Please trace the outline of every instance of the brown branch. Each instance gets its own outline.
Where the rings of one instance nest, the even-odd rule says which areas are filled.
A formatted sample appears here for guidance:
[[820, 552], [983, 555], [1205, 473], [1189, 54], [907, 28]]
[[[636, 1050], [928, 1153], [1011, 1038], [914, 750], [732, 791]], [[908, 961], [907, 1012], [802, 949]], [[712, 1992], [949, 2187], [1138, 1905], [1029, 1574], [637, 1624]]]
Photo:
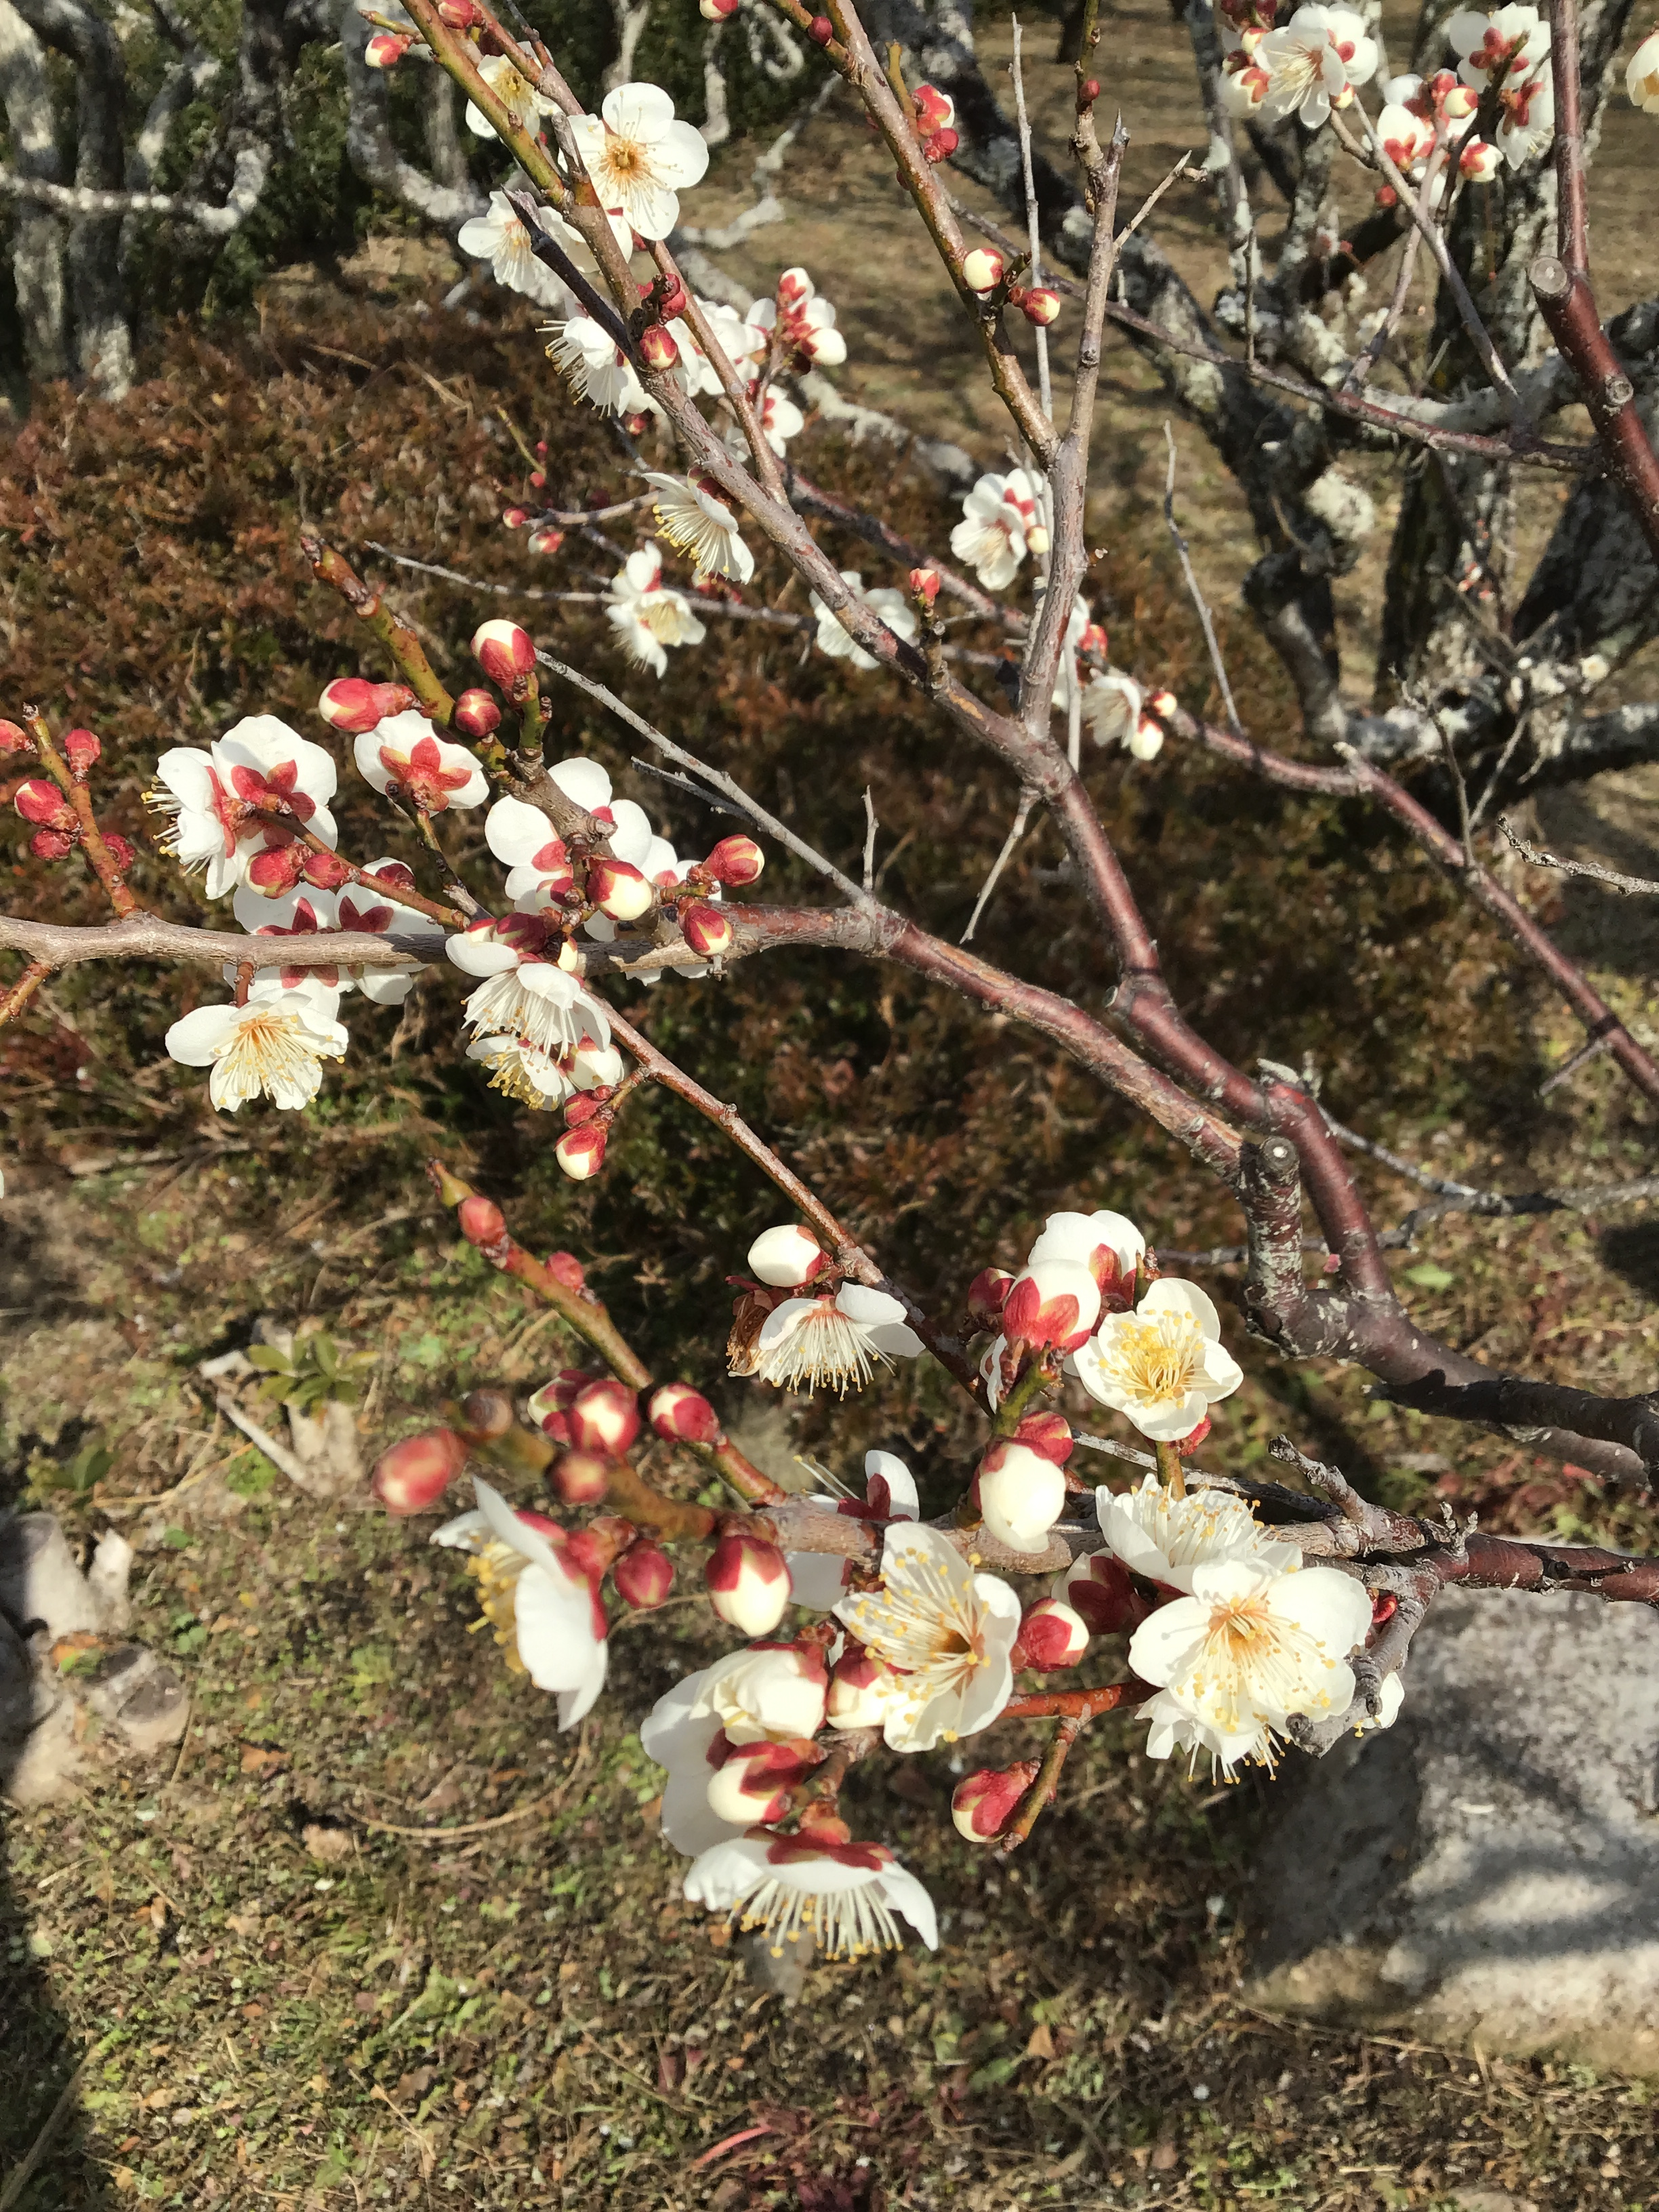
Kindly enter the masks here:
[[208, 930], [137, 913], [125, 921], [100, 927], [59, 925], [0, 915], [0, 948], [21, 951], [50, 972], [94, 959], [161, 960], [215, 967], [246, 963], [258, 968], [363, 967], [379, 971], [418, 968], [444, 960], [445, 937], [401, 932], [396, 935], [353, 932], [322, 933], [295, 936], [252, 935]]
[[76, 775], [55, 744], [46, 718], [37, 708], [27, 704], [21, 709], [21, 720], [33, 742], [40, 762], [59, 787], [76, 815], [82, 848], [119, 920], [141, 911], [101, 831], [92, 806], [90, 793], [83, 778]]
[[17, 981], [0, 1000], [0, 1027], [3, 1027], [23, 1010], [40, 987], [53, 971], [50, 963], [37, 958], [31, 962]]
[[1607, 868], [1596, 863], [1563, 859], [1534, 847], [1520, 836], [1507, 817], [1499, 817], [1498, 826], [1513, 849], [1530, 864], [1595, 881], [1622, 895], [1659, 896], [1659, 881], [1626, 875]]
[[1577, 0], [1551, 0], [1551, 58], [1554, 99], [1554, 146], [1558, 198], [1557, 220], [1558, 256], [1569, 270], [1588, 277], [1589, 262], [1587, 183], [1580, 82], [1580, 47]]
[[1529, 280], [1541, 314], [1559, 352], [1573, 371], [1604, 453], [1607, 470], [1628, 495], [1650, 550], [1659, 558], [1659, 464], [1636, 404], [1633, 384], [1613, 350], [1586, 277], [1553, 256], [1540, 256], [1531, 264]]

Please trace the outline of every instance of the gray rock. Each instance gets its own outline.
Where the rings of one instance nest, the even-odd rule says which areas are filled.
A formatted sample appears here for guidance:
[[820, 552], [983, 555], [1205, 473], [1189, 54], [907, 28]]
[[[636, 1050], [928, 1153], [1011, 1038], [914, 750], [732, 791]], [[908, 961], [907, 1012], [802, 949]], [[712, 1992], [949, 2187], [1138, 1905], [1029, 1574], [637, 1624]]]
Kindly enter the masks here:
[[117, 1729], [131, 1749], [143, 1756], [179, 1741], [187, 1723], [189, 1692], [176, 1671], [143, 1646], [129, 1643], [112, 1653], [87, 1693], [86, 1702], [93, 1711]]
[[1648, 1607], [1586, 1598], [1452, 1591], [1439, 1600], [1413, 1644], [1403, 1714], [1389, 1731], [1349, 1739], [1322, 1760], [1287, 1759], [1260, 1863], [1264, 1913], [1245, 1986], [1251, 2002], [1306, 2017], [1408, 2030], [1414, 2036], [1519, 2053], [1544, 2050], [1629, 2072], [1659, 2075], [1659, 1626]]
[[0, 1613], [0, 1795], [23, 1808], [48, 1801], [69, 1787], [77, 1765], [73, 1705], [41, 1662], [40, 1655]]
[[79, 1632], [101, 1633], [125, 1627], [129, 1612], [128, 1585], [133, 1552], [125, 1539], [112, 1530], [99, 1540], [89, 1570], [83, 1574], [56, 1516], [45, 1511], [0, 1517], [0, 1609], [21, 1634], [44, 1626], [51, 1640]]

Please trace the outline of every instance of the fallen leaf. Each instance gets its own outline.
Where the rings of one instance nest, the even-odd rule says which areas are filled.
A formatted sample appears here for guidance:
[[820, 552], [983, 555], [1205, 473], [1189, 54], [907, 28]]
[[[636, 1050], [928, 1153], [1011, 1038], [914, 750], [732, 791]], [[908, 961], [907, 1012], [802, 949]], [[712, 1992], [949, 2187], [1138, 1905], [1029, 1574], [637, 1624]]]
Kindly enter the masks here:
[[281, 1750], [251, 1743], [245, 1743], [242, 1747], [240, 1759], [240, 1771], [243, 1774], [263, 1775], [287, 1763], [288, 1753]]
[[227, 1915], [227, 1926], [238, 1936], [247, 1936], [255, 1934], [262, 1923], [262, 1915], [257, 1911]]
[[337, 1863], [350, 1856], [354, 1848], [353, 1840], [349, 1832], [344, 1828], [313, 1822], [307, 1824], [302, 1830], [302, 1839], [309, 1854], [323, 1863]]
[[1054, 2055], [1054, 2038], [1049, 2026], [1046, 2023], [1041, 2023], [1033, 2030], [1025, 2047], [1026, 2055], [1043, 2060], [1051, 2059]]

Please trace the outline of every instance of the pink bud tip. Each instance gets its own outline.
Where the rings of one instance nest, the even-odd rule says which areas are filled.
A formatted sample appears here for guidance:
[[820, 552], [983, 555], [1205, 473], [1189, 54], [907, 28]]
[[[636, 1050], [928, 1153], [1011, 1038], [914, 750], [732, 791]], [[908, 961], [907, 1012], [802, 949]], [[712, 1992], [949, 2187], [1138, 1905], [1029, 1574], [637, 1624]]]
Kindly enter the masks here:
[[63, 750], [71, 769], [78, 776], [84, 776], [100, 757], [101, 746], [99, 738], [89, 730], [76, 728], [67, 732], [63, 740]]
[[32, 778], [25, 781], [14, 795], [17, 813], [26, 821], [58, 829], [72, 829], [76, 820], [74, 811], [55, 783], [44, 778]]
[[1091, 1636], [1087, 1626], [1073, 1606], [1050, 1597], [1035, 1604], [1024, 1614], [1012, 1662], [1045, 1672], [1075, 1665], [1086, 1650]]
[[949, 126], [955, 119], [954, 104], [950, 96], [925, 81], [915, 88], [913, 97], [919, 131], [925, 137]]
[[375, 1464], [370, 1480], [370, 1494], [392, 1515], [401, 1516], [425, 1511], [434, 1505], [465, 1466], [468, 1455], [466, 1443], [452, 1429], [440, 1427], [408, 1437], [383, 1453]]
[[590, 865], [587, 879], [587, 895], [599, 909], [613, 921], [626, 922], [638, 920], [651, 910], [656, 901], [655, 889], [638, 868], [625, 861], [597, 858]]
[[544, 489], [547, 481], [546, 471], [540, 469], [537, 469], [531, 471], [528, 481], [532, 489], [538, 490]]
[[969, 1318], [981, 1327], [989, 1327], [1000, 1319], [1014, 1278], [1009, 1271], [990, 1267], [975, 1277], [969, 1290], [967, 1304]]
[[502, 526], [509, 531], [514, 531], [523, 528], [529, 519], [528, 510], [521, 507], [512, 507], [503, 511], [501, 516]]
[[560, 1250], [550, 1254], [544, 1264], [547, 1273], [568, 1291], [579, 1293], [586, 1288], [585, 1269], [578, 1259], [568, 1251]]
[[[332, 853], [317, 853], [307, 848], [296, 846], [293, 849], [300, 855], [299, 872], [308, 884], [316, 889], [337, 890], [351, 880], [350, 871], [347, 864]], [[411, 884], [402, 888], [414, 888]]]
[[1091, 76], [1084, 80], [1079, 87], [1078, 101], [1079, 110], [1088, 107], [1098, 98], [1101, 88], [1098, 80]]
[[248, 864], [247, 881], [250, 887], [265, 897], [276, 898], [289, 893], [303, 877], [307, 848], [296, 842], [264, 848], [252, 856]]
[[627, 1603], [637, 1609], [649, 1609], [661, 1604], [671, 1593], [674, 1578], [674, 1567], [667, 1554], [657, 1545], [646, 1540], [635, 1544], [618, 1559], [613, 1570], [616, 1589]]
[[1064, 1416], [1058, 1412], [1046, 1411], [1026, 1414], [1018, 1423], [1012, 1440], [1055, 1465], [1063, 1467], [1072, 1454], [1074, 1441], [1073, 1433]]
[[118, 871], [125, 874], [131, 869], [137, 858], [134, 848], [125, 838], [118, 834], [106, 831], [104, 835], [104, 842]]
[[555, 1146], [555, 1155], [561, 1170], [573, 1181], [588, 1180], [599, 1172], [603, 1164], [606, 1143], [606, 1130], [603, 1124], [592, 1123], [566, 1131]]
[[661, 323], [647, 325], [639, 340], [639, 351], [647, 367], [660, 371], [670, 369], [679, 359], [679, 349], [672, 336]]
[[406, 55], [414, 41], [409, 36], [382, 31], [374, 33], [368, 41], [364, 52], [364, 59], [368, 67], [379, 70], [388, 70], [396, 66]]
[[557, 552], [563, 544], [565, 533], [558, 528], [548, 526], [532, 532], [526, 541], [529, 550], [538, 555], [550, 556]]
[[635, 412], [623, 418], [623, 427], [632, 437], [642, 435], [649, 425], [650, 416], [645, 412]]
[[34, 831], [28, 841], [28, 848], [33, 856], [42, 860], [57, 860], [65, 858], [73, 849], [76, 841], [73, 835], [64, 830], [54, 828], [43, 828]]
[[453, 29], [467, 30], [481, 20], [478, 10], [471, 0], [439, 0], [437, 11], [441, 21]]
[[790, 1794], [816, 1763], [817, 1753], [803, 1758], [803, 1749], [811, 1752], [810, 1745], [764, 1740], [739, 1746], [720, 1764], [708, 1783], [708, 1803], [720, 1819], [750, 1826], [780, 1820], [787, 1808]]
[[520, 626], [502, 618], [484, 623], [475, 633], [471, 642], [471, 652], [485, 672], [494, 681], [505, 686], [530, 673], [535, 666], [535, 651], [532, 641]]
[[650, 1423], [657, 1435], [666, 1439], [696, 1443], [717, 1443], [724, 1434], [713, 1407], [704, 1396], [684, 1382], [676, 1382], [660, 1386], [653, 1395], [647, 1407]]
[[912, 594], [922, 601], [930, 608], [935, 604], [940, 586], [940, 578], [938, 571], [930, 568], [917, 568], [909, 572], [909, 585]]
[[527, 1405], [531, 1419], [545, 1427], [548, 1416], [556, 1411], [561, 1421], [561, 1433], [566, 1441], [569, 1441], [568, 1423], [563, 1419], [576, 1396], [595, 1379], [587, 1371], [574, 1370], [563, 1370], [530, 1397]]
[[571, 1506], [596, 1504], [603, 1500], [608, 1492], [610, 1479], [609, 1463], [605, 1458], [579, 1448], [563, 1453], [551, 1471], [551, 1482], [561, 1502]]
[[1058, 293], [1046, 287], [1034, 287], [1027, 289], [1020, 303], [1022, 311], [1031, 323], [1039, 326], [1046, 326], [1054, 323], [1060, 310], [1060, 299]]
[[727, 888], [742, 887], [757, 879], [764, 870], [764, 854], [754, 839], [740, 833], [722, 839], [712, 850], [702, 865], [708, 875]]
[[579, 1449], [606, 1453], [616, 1458], [626, 1452], [638, 1437], [641, 1424], [635, 1394], [617, 1379], [606, 1377], [588, 1382], [574, 1399], [567, 1413], [573, 1441]]
[[359, 678], [343, 678], [327, 684], [319, 699], [318, 712], [331, 726], [356, 735], [373, 729], [379, 722], [416, 704], [415, 695], [407, 686], [397, 684], [375, 684]]
[[471, 738], [483, 738], [492, 734], [500, 726], [501, 720], [501, 709], [492, 695], [482, 689], [474, 687], [463, 691], [456, 700], [452, 717], [454, 727]]
[[951, 158], [959, 148], [959, 135], [954, 128], [944, 125], [925, 137], [922, 149], [926, 159], [931, 163], [938, 163]]
[[25, 750], [32, 751], [33, 748], [32, 740], [20, 726], [9, 720], [0, 720], [0, 756], [9, 755]]
[[791, 1582], [782, 1552], [772, 1543], [744, 1534], [724, 1536], [715, 1547], [706, 1566], [706, 1579], [712, 1604], [718, 1616], [750, 1638], [768, 1634], [779, 1623], [790, 1600]]
[[464, 1237], [477, 1247], [487, 1249], [501, 1245], [507, 1238], [507, 1224], [500, 1207], [485, 1195], [474, 1194], [461, 1202], [458, 1211], [458, 1222]]
[[822, 47], [826, 47], [833, 41], [834, 27], [830, 19], [819, 14], [812, 18], [807, 27], [807, 34], [813, 43]]
[[679, 920], [687, 945], [702, 957], [713, 958], [726, 952], [733, 944], [735, 933], [732, 922], [718, 906], [696, 901], [680, 908]]
[[1038, 1775], [1037, 1762], [1021, 1762], [1004, 1770], [983, 1770], [966, 1777], [954, 1790], [951, 1802], [952, 1820], [957, 1830], [970, 1843], [989, 1843], [1000, 1835], [1012, 1820], [1020, 1801]]
[[699, 0], [699, 11], [704, 19], [710, 21], [726, 21], [737, 11], [741, 0]]
[[1006, 265], [1004, 256], [994, 248], [981, 247], [970, 250], [964, 258], [962, 266], [962, 280], [970, 291], [981, 295], [991, 293], [1001, 280]]

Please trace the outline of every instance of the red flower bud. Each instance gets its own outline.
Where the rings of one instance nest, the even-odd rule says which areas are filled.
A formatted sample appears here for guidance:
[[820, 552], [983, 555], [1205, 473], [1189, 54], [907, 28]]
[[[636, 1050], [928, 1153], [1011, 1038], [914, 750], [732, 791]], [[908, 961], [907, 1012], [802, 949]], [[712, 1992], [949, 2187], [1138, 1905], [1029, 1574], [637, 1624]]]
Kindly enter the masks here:
[[26, 750], [33, 751], [33, 742], [20, 726], [9, 720], [0, 720], [0, 757]]
[[637, 1609], [649, 1609], [661, 1604], [670, 1594], [674, 1580], [674, 1567], [667, 1554], [653, 1542], [642, 1540], [635, 1544], [617, 1560], [613, 1572], [616, 1589], [626, 1602]]
[[[349, 866], [333, 853], [318, 852], [296, 844], [292, 849], [299, 857], [299, 872], [307, 883], [319, 890], [337, 890], [352, 879]], [[412, 884], [400, 887], [412, 888]]]
[[521, 507], [512, 507], [501, 512], [501, 521], [503, 527], [509, 531], [516, 531], [524, 527], [529, 519], [529, 511]]
[[465, 690], [456, 700], [452, 717], [454, 726], [470, 738], [488, 737], [499, 727], [501, 719], [501, 708], [491, 694], [477, 687]]
[[401, 61], [415, 42], [410, 36], [379, 30], [370, 37], [364, 50], [364, 59], [368, 67], [379, 70], [390, 70]]
[[714, 1408], [703, 1395], [683, 1382], [674, 1382], [659, 1387], [648, 1401], [647, 1413], [652, 1426], [658, 1436], [672, 1440], [713, 1443], [721, 1441], [723, 1432]]
[[679, 358], [679, 349], [672, 336], [662, 324], [655, 323], [646, 326], [638, 341], [640, 353], [647, 366], [655, 370], [665, 371], [673, 367]]
[[28, 849], [34, 858], [48, 861], [64, 859], [74, 849], [76, 839], [71, 833], [55, 828], [42, 828], [33, 832], [28, 842]]
[[924, 138], [922, 147], [924, 156], [928, 162], [936, 164], [951, 157], [957, 149], [960, 143], [959, 135], [953, 127], [945, 126], [939, 129]]
[[610, 1468], [607, 1459], [579, 1449], [564, 1452], [551, 1470], [551, 1481], [557, 1496], [567, 1506], [588, 1505], [600, 1503], [609, 1492]]
[[253, 855], [248, 863], [247, 879], [250, 887], [266, 897], [277, 898], [292, 890], [303, 876], [308, 848], [295, 842], [267, 848]]
[[[596, 1379], [586, 1371], [573, 1369], [562, 1370], [531, 1396], [526, 1404], [531, 1419], [542, 1425], [550, 1434], [556, 1434], [569, 1442], [568, 1426], [563, 1419], [578, 1394]], [[548, 1419], [556, 1413], [561, 1425], [557, 1432], [547, 1427]]]
[[546, 1272], [566, 1289], [579, 1293], [586, 1287], [585, 1272], [580, 1261], [568, 1251], [560, 1250], [552, 1253], [544, 1263]]
[[702, 866], [708, 875], [727, 888], [742, 887], [757, 879], [764, 870], [764, 853], [753, 838], [741, 833], [725, 837], [714, 848]]
[[1033, 287], [1025, 290], [1019, 304], [1022, 311], [1032, 324], [1038, 326], [1047, 326], [1055, 320], [1060, 310], [1060, 298], [1057, 292], [1048, 287]]
[[337, 678], [326, 686], [319, 701], [318, 712], [331, 726], [355, 735], [374, 728], [380, 721], [416, 705], [416, 695], [406, 685], [392, 683], [379, 684], [356, 678]]
[[589, 897], [611, 920], [625, 922], [639, 920], [655, 905], [655, 889], [638, 868], [625, 861], [597, 858], [589, 866], [586, 887]]
[[1037, 1777], [1038, 1763], [1026, 1760], [1003, 1770], [981, 1770], [965, 1778], [956, 1788], [951, 1799], [952, 1820], [959, 1833], [972, 1843], [988, 1843], [999, 1837], [1011, 1822], [1020, 1801]]
[[908, 580], [912, 594], [931, 609], [936, 601], [940, 585], [939, 572], [931, 568], [916, 568], [910, 572]]
[[1075, 1562], [1065, 1582], [1066, 1602], [1079, 1614], [1092, 1636], [1130, 1632], [1153, 1611], [1152, 1604], [1137, 1591], [1128, 1568], [1113, 1554], [1103, 1549]]
[[972, 248], [965, 256], [962, 266], [963, 282], [969, 289], [977, 295], [988, 295], [994, 289], [1002, 278], [1006, 264], [1005, 257], [994, 247]]
[[641, 1425], [635, 1393], [618, 1380], [607, 1377], [587, 1382], [573, 1401], [567, 1413], [573, 1441], [580, 1449], [607, 1453], [616, 1458], [627, 1451], [637, 1438]]
[[118, 834], [105, 831], [104, 842], [118, 871], [124, 874], [131, 870], [136, 861], [136, 853], [131, 842]]
[[730, 950], [735, 933], [732, 922], [717, 905], [696, 901], [680, 908], [679, 919], [687, 945], [702, 957], [714, 958]]
[[412, 1436], [391, 1447], [377, 1461], [370, 1480], [370, 1493], [393, 1516], [407, 1516], [429, 1510], [465, 1467], [469, 1449], [461, 1437], [447, 1427], [439, 1427]]
[[809, 1743], [761, 1740], [735, 1748], [709, 1778], [707, 1802], [719, 1818], [750, 1826], [779, 1820], [787, 1808], [789, 1795], [817, 1762], [817, 1753]]
[[741, 0], [699, 0], [699, 11], [704, 19], [713, 22], [726, 20], [737, 12]]
[[1074, 1442], [1073, 1432], [1064, 1416], [1057, 1412], [1039, 1412], [1025, 1414], [1017, 1426], [1012, 1440], [1055, 1465], [1064, 1467], [1071, 1454]]
[[546, 471], [538, 468], [532, 471], [529, 475], [528, 481], [532, 488], [539, 490], [545, 489], [547, 479]]
[[481, 20], [478, 11], [471, 0], [439, 0], [438, 11], [441, 20], [452, 28], [465, 31]]
[[566, 1131], [555, 1146], [555, 1156], [561, 1169], [566, 1176], [577, 1182], [589, 1179], [599, 1172], [603, 1164], [606, 1143], [606, 1128], [602, 1123], [592, 1123]]
[[822, 15], [813, 15], [807, 27], [807, 34], [812, 42], [823, 48], [827, 48], [834, 38], [834, 27], [830, 18]]
[[1011, 1272], [990, 1267], [975, 1277], [969, 1290], [967, 1303], [969, 1318], [980, 1327], [990, 1327], [999, 1321], [1014, 1279]]
[[539, 555], [550, 556], [556, 553], [564, 542], [564, 532], [556, 527], [549, 526], [533, 531], [526, 541], [530, 550]]
[[485, 1249], [501, 1244], [507, 1238], [507, 1226], [503, 1214], [495, 1202], [481, 1194], [474, 1194], [463, 1200], [458, 1210], [458, 1222], [464, 1237], [476, 1246]]
[[483, 623], [474, 634], [470, 645], [473, 654], [489, 678], [504, 686], [510, 686], [514, 679], [526, 676], [535, 668], [535, 647], [527, 633], [517, 624], [504, 619], [497, 619]]
[[1050, 1597], [1038, 1601], [1025, 1612], [1012, 1657], [1013, 1665], [1049, 1671], [1075, 1664], [1087, 1649], [1091, 1632], [1078, 1612], [1070, 1605]]
[[751, 1638], [766, 1635], [780, 1622], [790, 1600], [791, 1582], [782, 1551], [770, 1542], [742, 1534], [724, 1536], [715, 1547], [706, 1566], [706, 1579], [713, 1607], [719, 1616]]
[[62, 742], [62, 749], [72, 772], [79, 778], [83, 778], [100, 757], [101, 746], [99, 739], [90, 730], [76, 728], [67, 732]]
[[21, 786], [14, 796], [16, 811], [24, 820], [40, 825], [66, 830], [74, 828], [76, 819], [73, 810], [55, 783], [45, 778], [30, 778]]

